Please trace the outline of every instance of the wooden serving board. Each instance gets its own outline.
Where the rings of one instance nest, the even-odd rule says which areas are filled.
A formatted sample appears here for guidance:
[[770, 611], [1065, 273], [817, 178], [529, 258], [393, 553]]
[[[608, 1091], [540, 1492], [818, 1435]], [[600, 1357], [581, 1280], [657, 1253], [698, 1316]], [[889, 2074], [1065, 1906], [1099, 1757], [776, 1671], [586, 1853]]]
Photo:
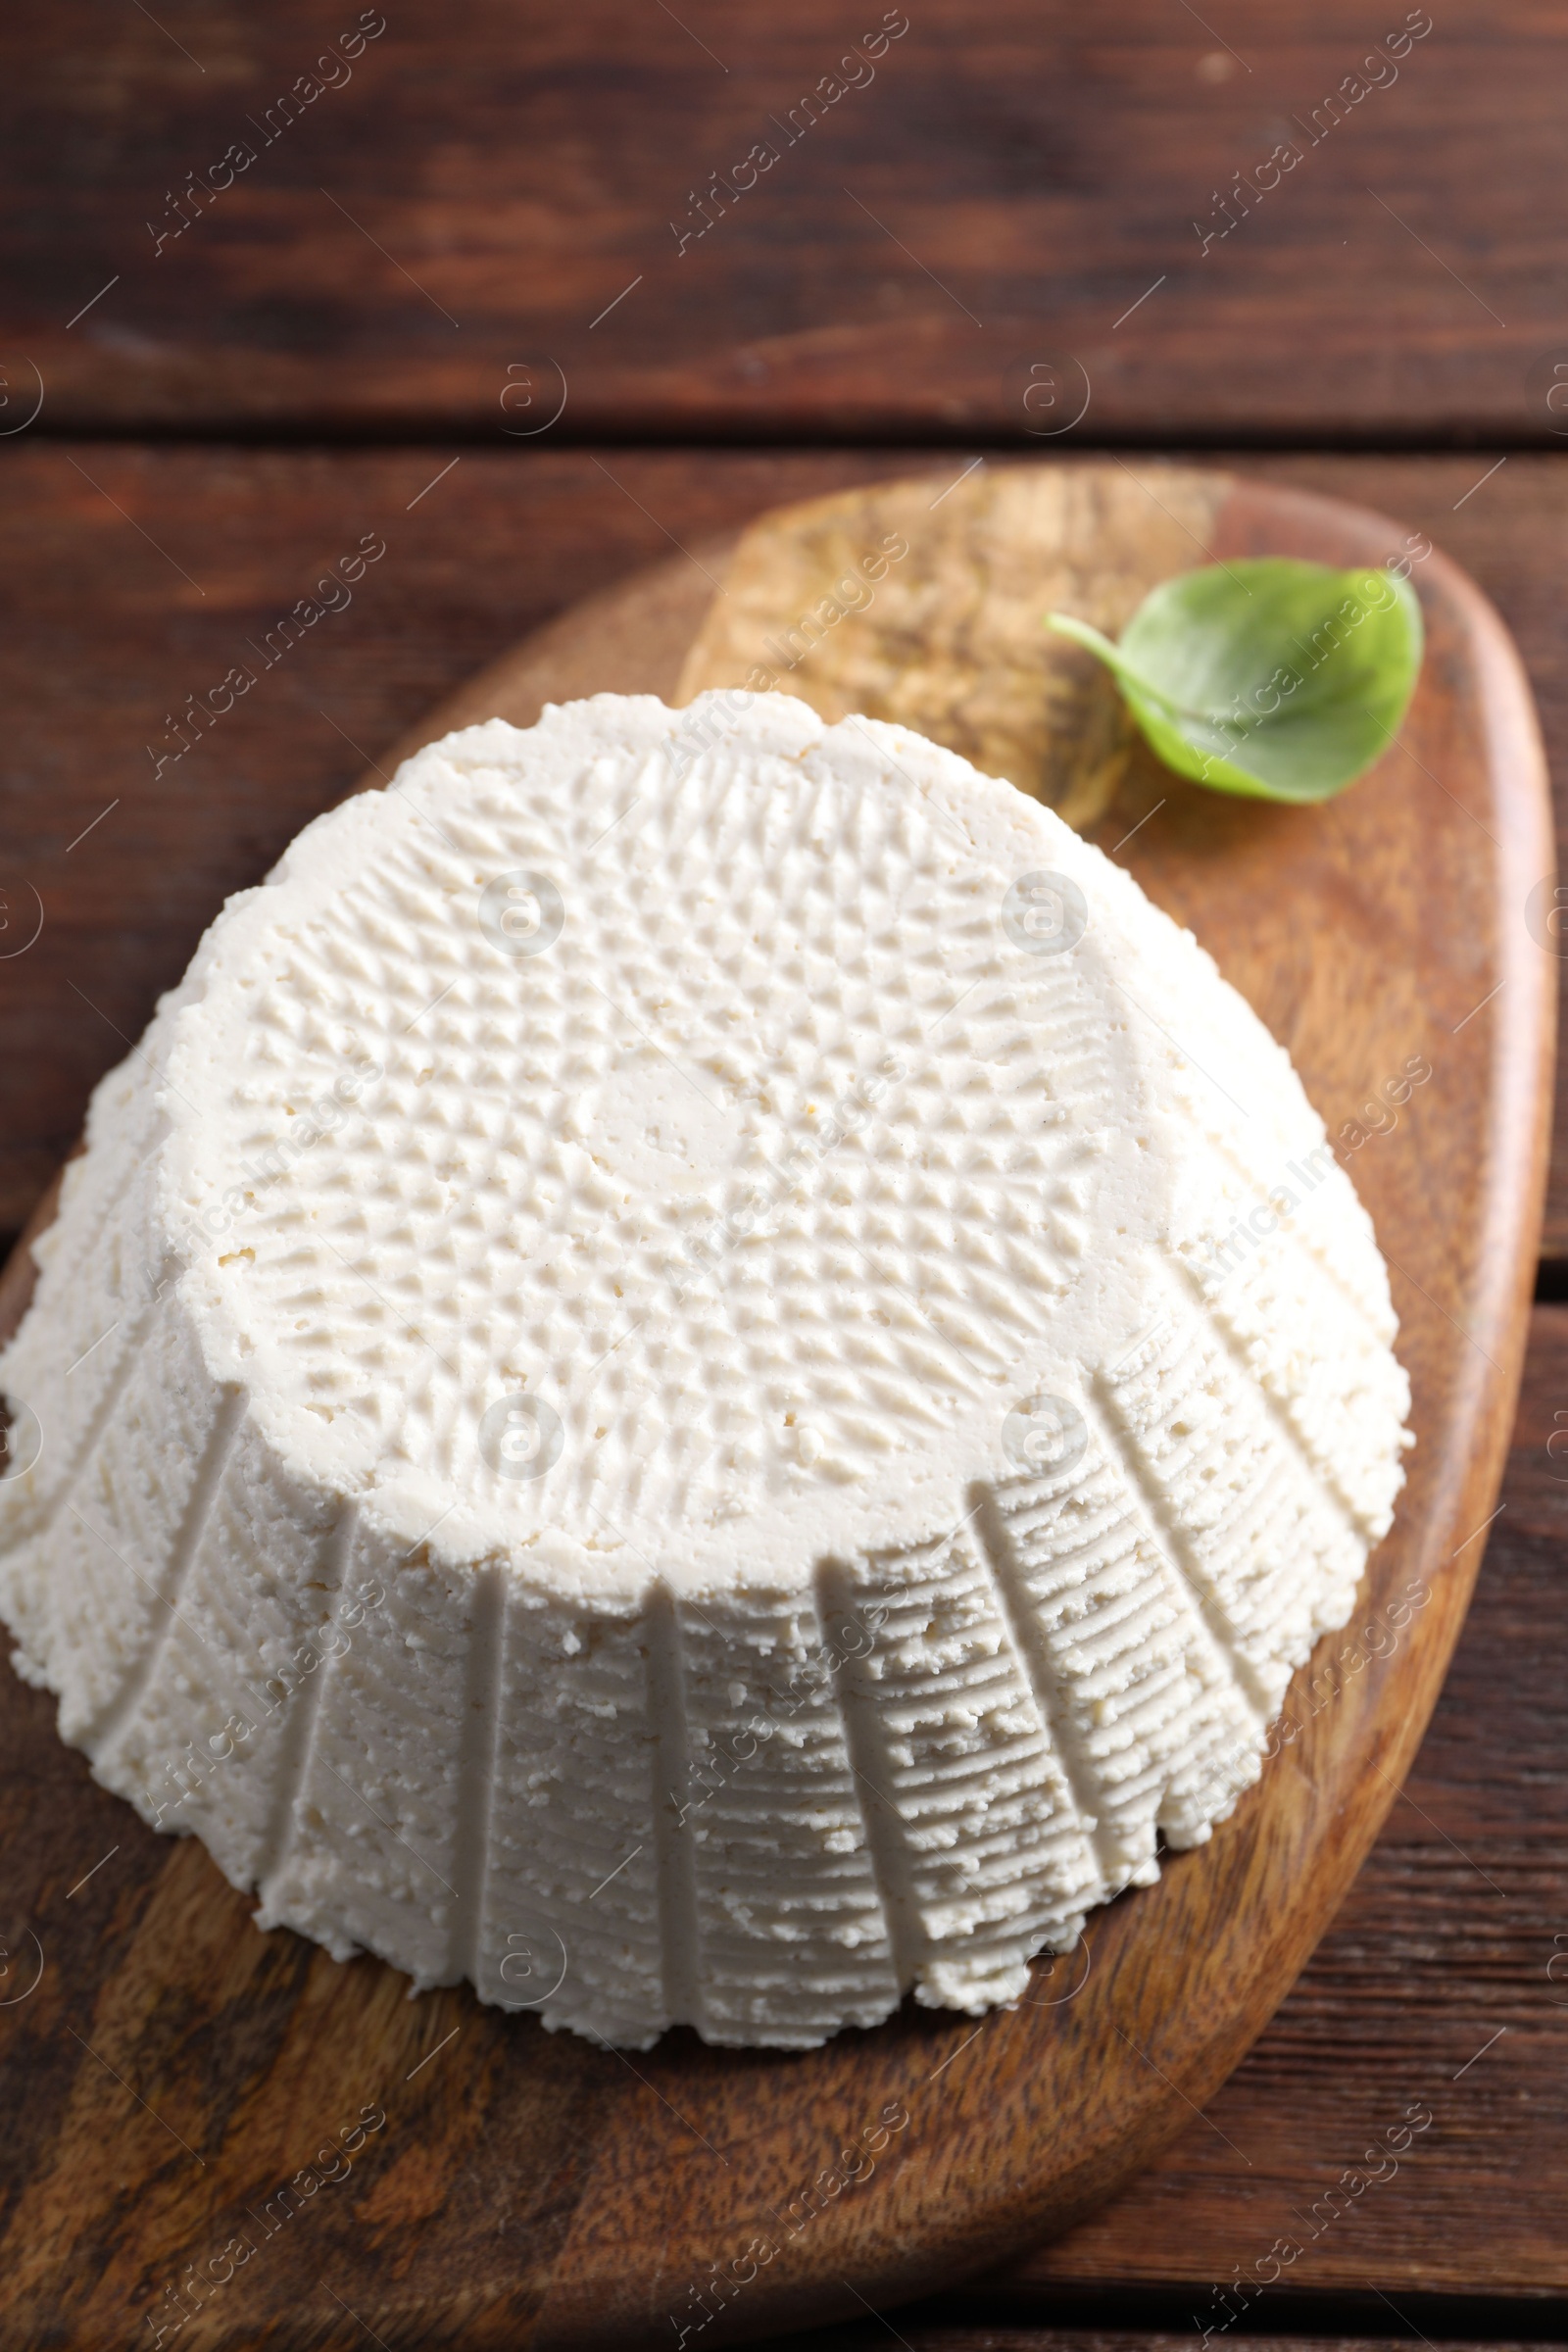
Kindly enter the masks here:
[[[1419, 1439], [1395, 1531], [1373, 1558], [1358, 1614], [1292, 1685], [1278, 1757], [1206, 1847], [1166, 1860], [1159, 1882], [1094, 1916], [1079, 1953], [1038, 1966], [1029, 1999], [979, 2022], [914, 2010], [805, 2055], [710, 2051], [684, 2030], [631, 2058], [478, 2006], [465, 1987], [408, 2002], [403, 1980], [370, 1958], [341, 1966], [287, 1932], [262, 1936], [199, 1844], [153, 1836], [54, 1739], [47, 1696], [13, 1685], [0, 1737], [0, 2088], [6, 2117], [0, 2254], [9, 2341], [71, 2346], [185, 2340], [208, 2349], [377, 2341], [388, 2347], [719, 2343], [887, 2307], [1005, 2257], [1102, 2201], [1179, 2129], [1232, 2069], [1289, 1988], [1372, 1841], [1428, 1720], [1481, 1559], [1518, 1385], [1544, 1174], [1556, 965], [1528, 903], [1552, 866], [1545, 781], [1528, 690], [1502, 624], [1466, 578], [1435, 552], [1414, 566], [1430, 637], [1424, 675], [1398, 745], [1347, 796], [1311, 810], [1229, 801], [1178, 783], [1136, 743], [1110, 747], [1093, 834], [1203, 941], [1292, 1054], [1371, 1211], [1391, 1265]], [[1114, 622], [1156, 578], [1207, 558], [1282, 552], [1342, 564], [1382, 563], [1403, 545], [1398, 529], [1359, 510], [1213, 473], [1113, 464], [1028, 468], [1031, 512], [1055, 521], [1025, 544], [983, 550], [977, 577]], [[664, 693], [732, 662], [760, 610], [756, 541], [684, 555], [567, 614], [477, 680], [410, 740], [497, 712], [526, 724], [548, 700], [609, 688]], [[989, 724], [996, 612], [980, 595], [963, 629], [932, 605], [925, 634], [907, 637], [908, 593], [892, 591], [791, 681], [825, 702], [852, 690], [886, 711], [916, 693], [955, 738]], [[0, 1284], [0, 1326], [12, 1329], [31, 1286], [23, 1250]], [[942, 477], [898, 495], [935, 516]], [[948, 672], [933, 685], [920, 652], [941, 636]], [[1013, 732], [1040, 745], [1042, 710], [1024, 708]], [[1397, 1079], [1416, 1060], [1432, 1071], [1399, 1102]]]

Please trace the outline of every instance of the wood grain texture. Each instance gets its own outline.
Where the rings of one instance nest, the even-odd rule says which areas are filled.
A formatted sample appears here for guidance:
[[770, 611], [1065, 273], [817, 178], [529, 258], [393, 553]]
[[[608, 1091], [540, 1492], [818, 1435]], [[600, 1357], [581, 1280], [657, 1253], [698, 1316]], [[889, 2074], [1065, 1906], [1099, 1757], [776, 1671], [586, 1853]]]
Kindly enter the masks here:
[[[979, 17], [959, 0], [743, 12], [703, 0], [675, 12], [592, 0], [563, 12], [475, 0], [457, 23], [429, 0], [404, 0], [359, 56], [319, 67], [361, 12], [275, 5], [115, 12], [69, 0], [51, 11], [13, 11], [7, 26], [0, 253], [11, 423], [26, 413], [41, 369], [46, 429], [533, 432], [553, 415], [564, 370], [567, 432], [749, 437], [1026, 435], [1060, 424], [1031, 368], [1067, 354], [1088, 372], [1096, 433], [1150, 438], [1502, 436], [1552, 447], [1551, 365], [1566, 352], [1555, 263], [1566, 212], [1558, 141], [1568, 90], [1568, 24], [1547, 7], [1451, 0], [1404, 56], [1365, 62], [1416, 11], [1343, 0], [1238, 0], [1214, 26], [1163, 0], [1130, 0], [1092, 22], [1065, 0], [1000, 0]], [[876, 58], [863, 45], [887, 13], [909, 26]], [[759, 146], [778, 157], [745, 189], [745, 161]]]
[[[1191, 920], [1295, 1054], [1310, 1092], [1332, 1112], [1409, 1053], [1412, 1016], [1447, 1027], [1443, 1074], [1411, 1111], [1405, 1144], [1353, 1162], [1392, 1262], [1421, 1439], [1399, 1523], [1369, 1571], [1367, 1620], [1380, 1625], [1415, 1576], [1427, 1594], [1391, 1648], [1340, 1670], [1327, 1704], [1294, 1685], [1295, 1740], [1208, 1847], [1169, 1862], [1158, 1885], [1096, 1918], [1089, 1980], [1063, 1999], [1065, 1961], [1040, 1970], [1034, 2001], [974, 2027], [912, 2014], [802, 2058], [710, 2052], [679, 2033], [637, 2064], [478, 2010], [463, 1990], [406, 2005], [398, 1979], [368, 1960], [341, 1969], [290, 1936], [257, 1937], [200, 1848], [152, 1838], [48, 1738], [46, 1705], [22, 1693], [5, 1729], [14, 1767], [1, 1783], [11, 1954], [38, 1950], [39, 1978], [15, 2003], [0, 2052], [16, 2124], [5, 2245], [19, 2337], [85, 2341], [141, 2324], [194, 2262], [218, 2278], [200, 2321], [213, 2345], [323, 2340], [339, 2325], [317, 2284], [383, 2335], [482, 2343], [661, 2342], [722, 2294], [707, 2339], [739, 2338], [919, 2292], [1090, 2208], [1162, 2144], [1232, 2068], [1316, 1941], [1407, 1769], [1464, 1609], [1506, 1435], [1534, 1253], [1555, 968], [1525, 936], [1515, 909], [1549, 858], [1544, 793], [1527, 696], [1503, 631], [1465, 579], [1435, 555], [1418, 573], [1430, 629], [1428, 666], [1401, 744], [1354, 793], [1321, 810], [1248, 810], [1185, 789], [1135, 760], [1127, 789], [1151, 812], [1125, 856], [1157, 898]], [[1392, 550], [1387, 525], [1324, 502], [1239, 482], [1219, 506], [1213, 550], [1375, 563]], [[903, 2118], [872, 2178], [829, 2186], [840, 2147], [885, 2113]], [[366, 2107], [379, 2120], [337, 2181], [321, 2145]], [[250, 2213], [255, 2248], [230, 2278], [214, 2273]], [[284, 2219], [277, 2192], [292, 2178], [299, 2208]], [[745, 2274], [754, 2238], [777, 2250]], [[605, 611], [589, 627], [605, 659]], [[1480, 1001], [1501, 987], [1508, 1017]]]
[[[262, 873], [303, 824], [342, 795], [364, 764], [521, 635], [662, 555], [736, 529], [763, 507], [907, 470], [908, 453], [569, 452], [486, 455], [451, 451], [270, 452], [16, 443], [6, 461], [8, 497], [0, 503], [0, 683], [9, 721], [0, 751], [0, 1054], [7, 1114], [0, 1124], [0, 1232], [18, 1230], [77, 1131], [89, 1087], [143, 1029], [159, 991], [176, 981], [217, 905]], [[1260, 460], [1262, 477], [1352, 499], [1385, 512], [1457, 557], [1497, 606], [1526, 661], [1552, 769], [1568, 797], [1568, 464], [1516, 455], [1487, 480], [1496, 453], [1448, 459], [1301, 458]], [[191, 752], [155, 774], [152, 756], [175, 745], [165, 718], [217, 686], [322, 573], [368, 530], [386, 536], [389, 554], [359, 584], [352, 607], [319, 622]], [[1568, 1086], [1561, 1087], [1544, 1238], [1547, 1253], [1568, 1257]], [[665, 655], [649, 632], [662, 598], [634, 614], [636, 644]], [[11, 955], [36, 919], [37, 892], [47, 918], [35, 946]], [[708, 583], [687, 564], [688, 585], [700, 604]], [[544, 654], [581, 662], [558, 637]], [[584, 684], [581, 668], [563, 673], [563, 692]]]
[[[912, 2352], [1192, 2352], [1195, 2337], [1174, 2323], [1161, 2328], [1065, 2328], [1017, 2322], [988, 2323], [953, 2313], [928, 2320], [922, 2308], [897, 2313], [898, 2334]], [[884, 2352], [891, 2323], [877, 2316], [858, 2324], [775, 2339], [773, 2352]], [[1337, 2331], [1334, 2315], [1323, 2313], [1320, 2332], [1288, 2334], [1295, 2352], [1390, 2352], [1417, 2340], [1415, 2333], [1376, 2333], [1376, 2317], [1353, 2333]], [[1517, 2333], [1476, 2335], [1446, 2330], [1426, 2339], [1449, 2352], [1478, 2352], [1484, 2343], [1494, 2352], [1512, 2352], [1523, 2344], [1561, 2341], [1536, 2312], [1517, 2305], [1510, 2317]], [[1280, 2334], [1248, 2334], [1234, 2330], [1225, 2337], [1226, 2352], [1258, 2352], [1279, 2346]], [[1419, 2307], [1408, 2322], [1413, 2331], [1432, 2315]], [[1409, 2298], [1401, 2298], [1394, 2318], [1404, 2317]]]
[[[1031, 2327], [1013, 2322], [985, 2324], [953, 2317], [926, 2317], [923, 2310], [898, 2313], [898, 2336], [913, 2352], [1192, 2352], [1192, 2336], [1175, 2328], [1137, 2328], [1133, 2327]], [[772, 2352], [884, 2352], [892, 2322], [874, 2316], [858, 2324], [777, 2339]], [[1409, 2345], [1410, 2335], [1364, 2333], [1343, 2335], [1324, 2324], [1324, 2332], [1301, 2336], [1291, 2329], [1292, 2352], [1394, 2352], [1394, 2345]], [[1279, 2335], [1250, 2335], [1234, 2330], [1225, 2339], [1226, 2352], [1262, 2352], [1262, 2345], [1279, 2345]], [[1497, 2347], [1495, 2335], [1480, 2338], [1443, 2333], [1450, 2352], [1479, 2352], [1479, 2341]], [[1532, 2326], [1525, 2342], [1544, 2340]], [[1423, 2309], [1409, 2323], [1428, 2317]]]

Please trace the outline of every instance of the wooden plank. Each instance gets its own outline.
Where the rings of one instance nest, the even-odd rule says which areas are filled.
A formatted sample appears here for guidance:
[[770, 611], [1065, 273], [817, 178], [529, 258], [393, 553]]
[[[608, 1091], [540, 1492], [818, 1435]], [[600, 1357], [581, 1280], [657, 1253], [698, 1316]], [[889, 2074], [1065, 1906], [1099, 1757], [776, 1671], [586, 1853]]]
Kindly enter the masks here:
[[[16, 1706], [17, 1788], [49, 1771], [54, 1797], [15, 1813], [8, 1862], [18, 1948], [35, 1938], [39, 1972], [9, 2051], [19, 2076], [54, 2064], [57, 2080], [32, 2116], [9, 2226], [19, 2287], [36, 2319], [68, 2300], [77, 2328], [97, 2329], [117, 2301], [143, 2309], [171, 2258], [261, 2203], [287, 2148], [342, 2106], [352, 2078], [389, 2082], [370, 2112], [395, 2124], [367, 2185], [322, 2207], [310, 2240], [373, 2326], [445, 2328], [468, 2307], [468, 2340], [555, 2342], [663, 2340], [669, 2278], [701, 2280], [817, 2171], [824, 2139], [895, 2090], [908, 2135], [865, 2194], [806, 2212], [723, 2333], [832, 2314], [846, 2274], [882, 2301], [931, 2283], [1034, 2226], [1088, 2208], [1217, 2082], [1298, 1967], [1407, 1766], [1467, 1592], [1511, 1385], [1521, 1279], [1532, 1261], [1544, 974], [1524, 957], [1508, 909], [1521, 872], [1545, 855], [1530, 727], [1506, 642], [1480, 601], [1435, 558], [1423, 578], [1432, 653], [1401, 750], [1324, 826], [1305, 811], [1243, 811], [1203, 795], [1150, 814], [1129, 857], [1159, 899], [1203, 924], [1222, 960], [1293, 1044], [1309, 1086], [1331, 1092], [1346, 1061], [1385, 1066], [1403, 1013], [1387, 959], [1449, 1019], [1490, 971], [1514, 990], [1515, 1023], [1454, 1021], [1450, 1088], [1422, 1128], [1422, 1166], [1387, 1153], [1357, 1171], [1394, 1264], [1421, 1445], [1396, 1533], [1374, 1557], [1365, 1606], [1384, 1634], [1317, 1705], [1298, 1677], [1289, 1752], [1206, 1848], [1169, 1862], [1157, 1886], [1099, 1917], [1080, 1992], [956, 2029], [913, 2016], [792, 2061], [703, 2051], [672, 2035], [627, 2079], [606, 2055], [438, 1994], [398, 2027], [387, 2007], [389, 1973], [258, 1941], [197, 1847], [169, 1856], [118, 1810], [126, 1859], [94, 1901], [119, 1903], [120, 1920], [81, 1930], [60, 1865], [86, 1831], [84, 1776], [37, 1756], [38, 1708]], [[1377, 561], [1386, 534], [1352, 511], [1218, 478], [1201, 483], [1221, 555], [1287, 546], [1324, 558]], [[214, 2342], [249, 2342], [262, 2325], [298, 2337], [297, 2291], [266, 2230], [261, 2273], [206, 2319]], [[1097, 550], [1135, 560], [1146, 491], [1109, 466], [1065, 502]], [[184, 2152], [131, 2158], [99, 2128], [102, 2062]], [[1503, 845], [1491, 868], [1471, 848], [1460, 811], [1430, 814], [1420, 778], [1436, 760]], [[82, 2058], [41, 2047], [69, 2008], [86, 2017]], [[79, 2278], [60, 2266], [86, 2214], [99, 2257]], [[106, 2219], [113, 2183], [127, 2167], [146, 2182], [133, 2212]], [[1283, 960], [1256, 908], [1267, 905], [1305, 952]], [[1425, 908], [1463, 906], [1464, 937], [1425, 925]], [[493, 2215], [501, 2185], [524, 2217], [504, 2243]], [[604, 610], [582, 615], [584, 643], [602, 644]], [[440, 2079], [404, 2090], [456, 2040]], [[474, 2166], [475, 2134], [506, 2158]], [[1414, 1570], [1420, 1608], [1397, 1615]]]
[[[530, 13], [483, 0], [454, 24], [431, 0], [332, 16], [295, 0], [220, 19], [187, 5], [103, 17], [83, 0], [11, 18], [0, 229], [12, 421], [43, 374], [47, 427], [64, 428], [536, 431], [554, 414], [564, 369], [568, 432], [753, 436], [1028, 434], [1064, 421], [1031, 369], [1068, 354], [1088, 372], [1097, 433], [1141, 437], [1506, 436], [1553, 447], [1552, 365], [1568, 354], [1555, 287], [1568, 24], [1549, 8], [1453, 0], [1401, 55], [1385, 37], [1429, 16], [1396, 0], [1370, 16], [1358, 0], [1233, 1], [1221, 19], [1136, 0], [1092, 23], [1063, 0], [999, 0], [979, 18], [959, 0], [847, 13], [832, 0], [745, 15], [705, 0], [673, 12], [602, 0]], [[350, 55], [359, 21], [386, 28]]]
[[[1195, 2337], [1178, 2327], [1179, 2310], [1161, 2327], [1029, 2325], [1010, 2318], [1001, 2323], [981, 2318], [988, 2298], [973, 2292], [946, 2300], [938, 2314], [918, 2306], [802, 2335], [768, 2339], [771, 2352], [883, 2352], [892, 2335], [911, 2352], [1193, 2352]], [[1392, 2352], [1409, 2345], [1431, 2314], [1419, 2302], [1408, 2321], [1412, 2333], [1339, 2332], [1330, 2315], [1321, 2315], [1317, 2333], [1289, 2332], [1292, 2352]], [[1538, 2316], [1516, 2306], [1495, 2308], [1497, 2331], [1481, 2336], [1445, 2331], [1427, 2341], [1441, 2342], [1446, 2352], [1501, 2352], [1515, 2341], [1514, 2328], [1525, 2342], [1540, 2341]], [[1226, 2352], [1278, 2352], [1280, 2337], [1234, 2330], [1225, 2335]], [[1400, 2298], [1392, 2316], [1396, 2321], [1409, 2310], [1409, 2298]]]
[[[1559, 1595], [1568, 1529], [1568, 1307], [1538, 1307], [1501, 1501], [1464, 1635], [1414, 1769], [1342, 1912], [1262, 2039], [1168, 2153], [1116, 2202], [1011, 2272], [1004, 2283], [1049, 2303], [1058, 2283], [1093, 2281], [1261, 2279], [1277, 2239], [1299, 2247], [1281, 2272], [1293, 2288], [1491, 2289], [1521, 2294], [1568, 2291], [1568, 2181], [1546, 2155], [1568, 2132], [1568, 1889], [1563, 1841], [1568, 1781], [1561, 1730], [1568, 1635]], [[1414, 2103], [1434, 2119], [1382, 2180], [1368, 2181], [1364, 2155]]]
[[[1181, 2306], [1165, 2311], [1155, 2326], [1135, 2326], [1123, 2318], [1098, 2325], [1089, 2313], [1077, 2324], [1031, 2325], [1011, 2314], [1001, 2320], [988, 2317], [988, 2297], [972, 2290], [934, 2306], [912, 2306], [804, 2335], [768, 2339], [770, 2352], [883, 2352], [891, 2339], [904, 2342], [909, 2352], [1194, 2352], [1195, 2336], [1181, 2327]], [[1350, 2330], [1341, 2330], [1339, 2310], [1318, 2313], [1309, 2332], [1287, 2331], [1293, 2352], [1396, 2352], [1423, 2335], [1448, 2352], [1479, 2352], [1483, 2343], [1497, 2352], [1520, 2337], [1525, 2341], [1555, 2340], [1544, 2333], [1540, 2315], [1517, 2302], [1494, 2306], [1494, 2332], [1471, 2333], [1487, 2324], [1472, 2312], [1462, 2331], [1441, 2327], [1424, 2301], [1399, 2297], [1393, 2311], [1372, 2292], [1363, 2297], [1371, 2312], [1359, 2313]], [[1250, 2334], [1240, 2328], [1225, 2334], [1225, 2352], [1278, 2352], [1281, 2334]], [[1408, 2333], [1396, 2332], [1397, 2321], [1408, 2313]], [[1381, 2312], [1389, 2332], [1377, 2331], [1377, 2313]]]
[[[1, 944], [28, 936], [40, 898], [47, 917], [36, 945], [0, 962], [0, 1044], [8, 1113], [0, 1139], [0, 1231], [18, 1229], [77, 1131], [88, 1087], [142, 1029], [159, 990], [173, 983], [221, 898], [255, 880], [304, 822], [340, 795], [364, 763], [483, 662], [564, 606], [684, 543], [735, 527], [764, 506], [908, 468], [910, 453], [270, 451], [32, 444], [13, 446], [0, 520], [0, 574], [9, 586], [0, 666], [9, 725], [0, 762], [7, 817], [0, 847]], [[1439, 460], [1370, 456], [1242, 461], [1243, 470], [1361, 501], [1429, 535], [1469, 567], [1512, 627], [1533, 680], [1551, 767], [1568, 792], [1568, 676], [1560, 658], [1568, 602], [1560, 551], [1568, 534], [1568, 466], [1517, 454], [1486, 480], [1495, 453]], [[325, 616], [181, 759], [167, 716], [209, 695], [297, 602], [365, 532], [386, 538], [388, 552], [355, 589], [353, 606]], [[1545, 1231], [1547, 1253], [1568, 1256], [1568, 1086], [1562, 1087]], [[1445, 1041], [1423, 1028], [1409, 1050], [1432, 1050], [1440, 1076]]]

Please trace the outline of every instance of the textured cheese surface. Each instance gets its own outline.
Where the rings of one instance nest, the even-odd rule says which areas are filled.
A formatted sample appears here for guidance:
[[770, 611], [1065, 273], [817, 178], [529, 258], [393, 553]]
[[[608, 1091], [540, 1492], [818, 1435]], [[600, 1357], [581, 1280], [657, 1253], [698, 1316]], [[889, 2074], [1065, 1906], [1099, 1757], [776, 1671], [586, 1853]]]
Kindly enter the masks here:
[[229, 902], [134, 1054], [99, 1087], [25, 1323], [0, 1364], [16, 1426], [0, 1501], [0, 1598], [25, 1673], [59, 1692], [61, 1730], [150, 1821], [198, 1834], [263, 1919], [592, 2034], [635, 2045], [683, 2021], [716, 2041], [805, 2045], [917, 1997], [972, 2011], [1021, 1995], [1031, 1954], [1072, 1941], [1088, 1909], [1207, 1834], [1251, 1780], [1290, 1672], [1345, 1615], [1398, 1490], [1407, 1390], [1372, 1231], [1283, 1053], [1193, 941], [1046, 809], [901, 728], [818, 717], [785, 698], [708, 698], [688, 711], [609, 696], [452, 736], [302, 834], [266, 884]]

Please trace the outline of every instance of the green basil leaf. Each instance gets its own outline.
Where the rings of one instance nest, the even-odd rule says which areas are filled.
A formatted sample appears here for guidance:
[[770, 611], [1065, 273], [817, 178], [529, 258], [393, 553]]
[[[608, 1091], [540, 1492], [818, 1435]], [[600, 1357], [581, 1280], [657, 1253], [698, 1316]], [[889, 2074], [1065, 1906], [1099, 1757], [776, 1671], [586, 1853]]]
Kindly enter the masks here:
[[1270, 558], [1200, 567], [1160, 584], [1143, 603], [1116, 644], [1069, 614], [1052, 613], [1047, 625], [1096, 654], [1110, 668], [1144, 735], [1167, 766], [1213, 789], [1282, 802], [1310, 803], [1333, 797], [1365, 771], [1396, 736], [1416, 682], [1424, 648], [1420, 605], [1407, 580], [1387, 569], [1340, 570], [1311, 563]]

